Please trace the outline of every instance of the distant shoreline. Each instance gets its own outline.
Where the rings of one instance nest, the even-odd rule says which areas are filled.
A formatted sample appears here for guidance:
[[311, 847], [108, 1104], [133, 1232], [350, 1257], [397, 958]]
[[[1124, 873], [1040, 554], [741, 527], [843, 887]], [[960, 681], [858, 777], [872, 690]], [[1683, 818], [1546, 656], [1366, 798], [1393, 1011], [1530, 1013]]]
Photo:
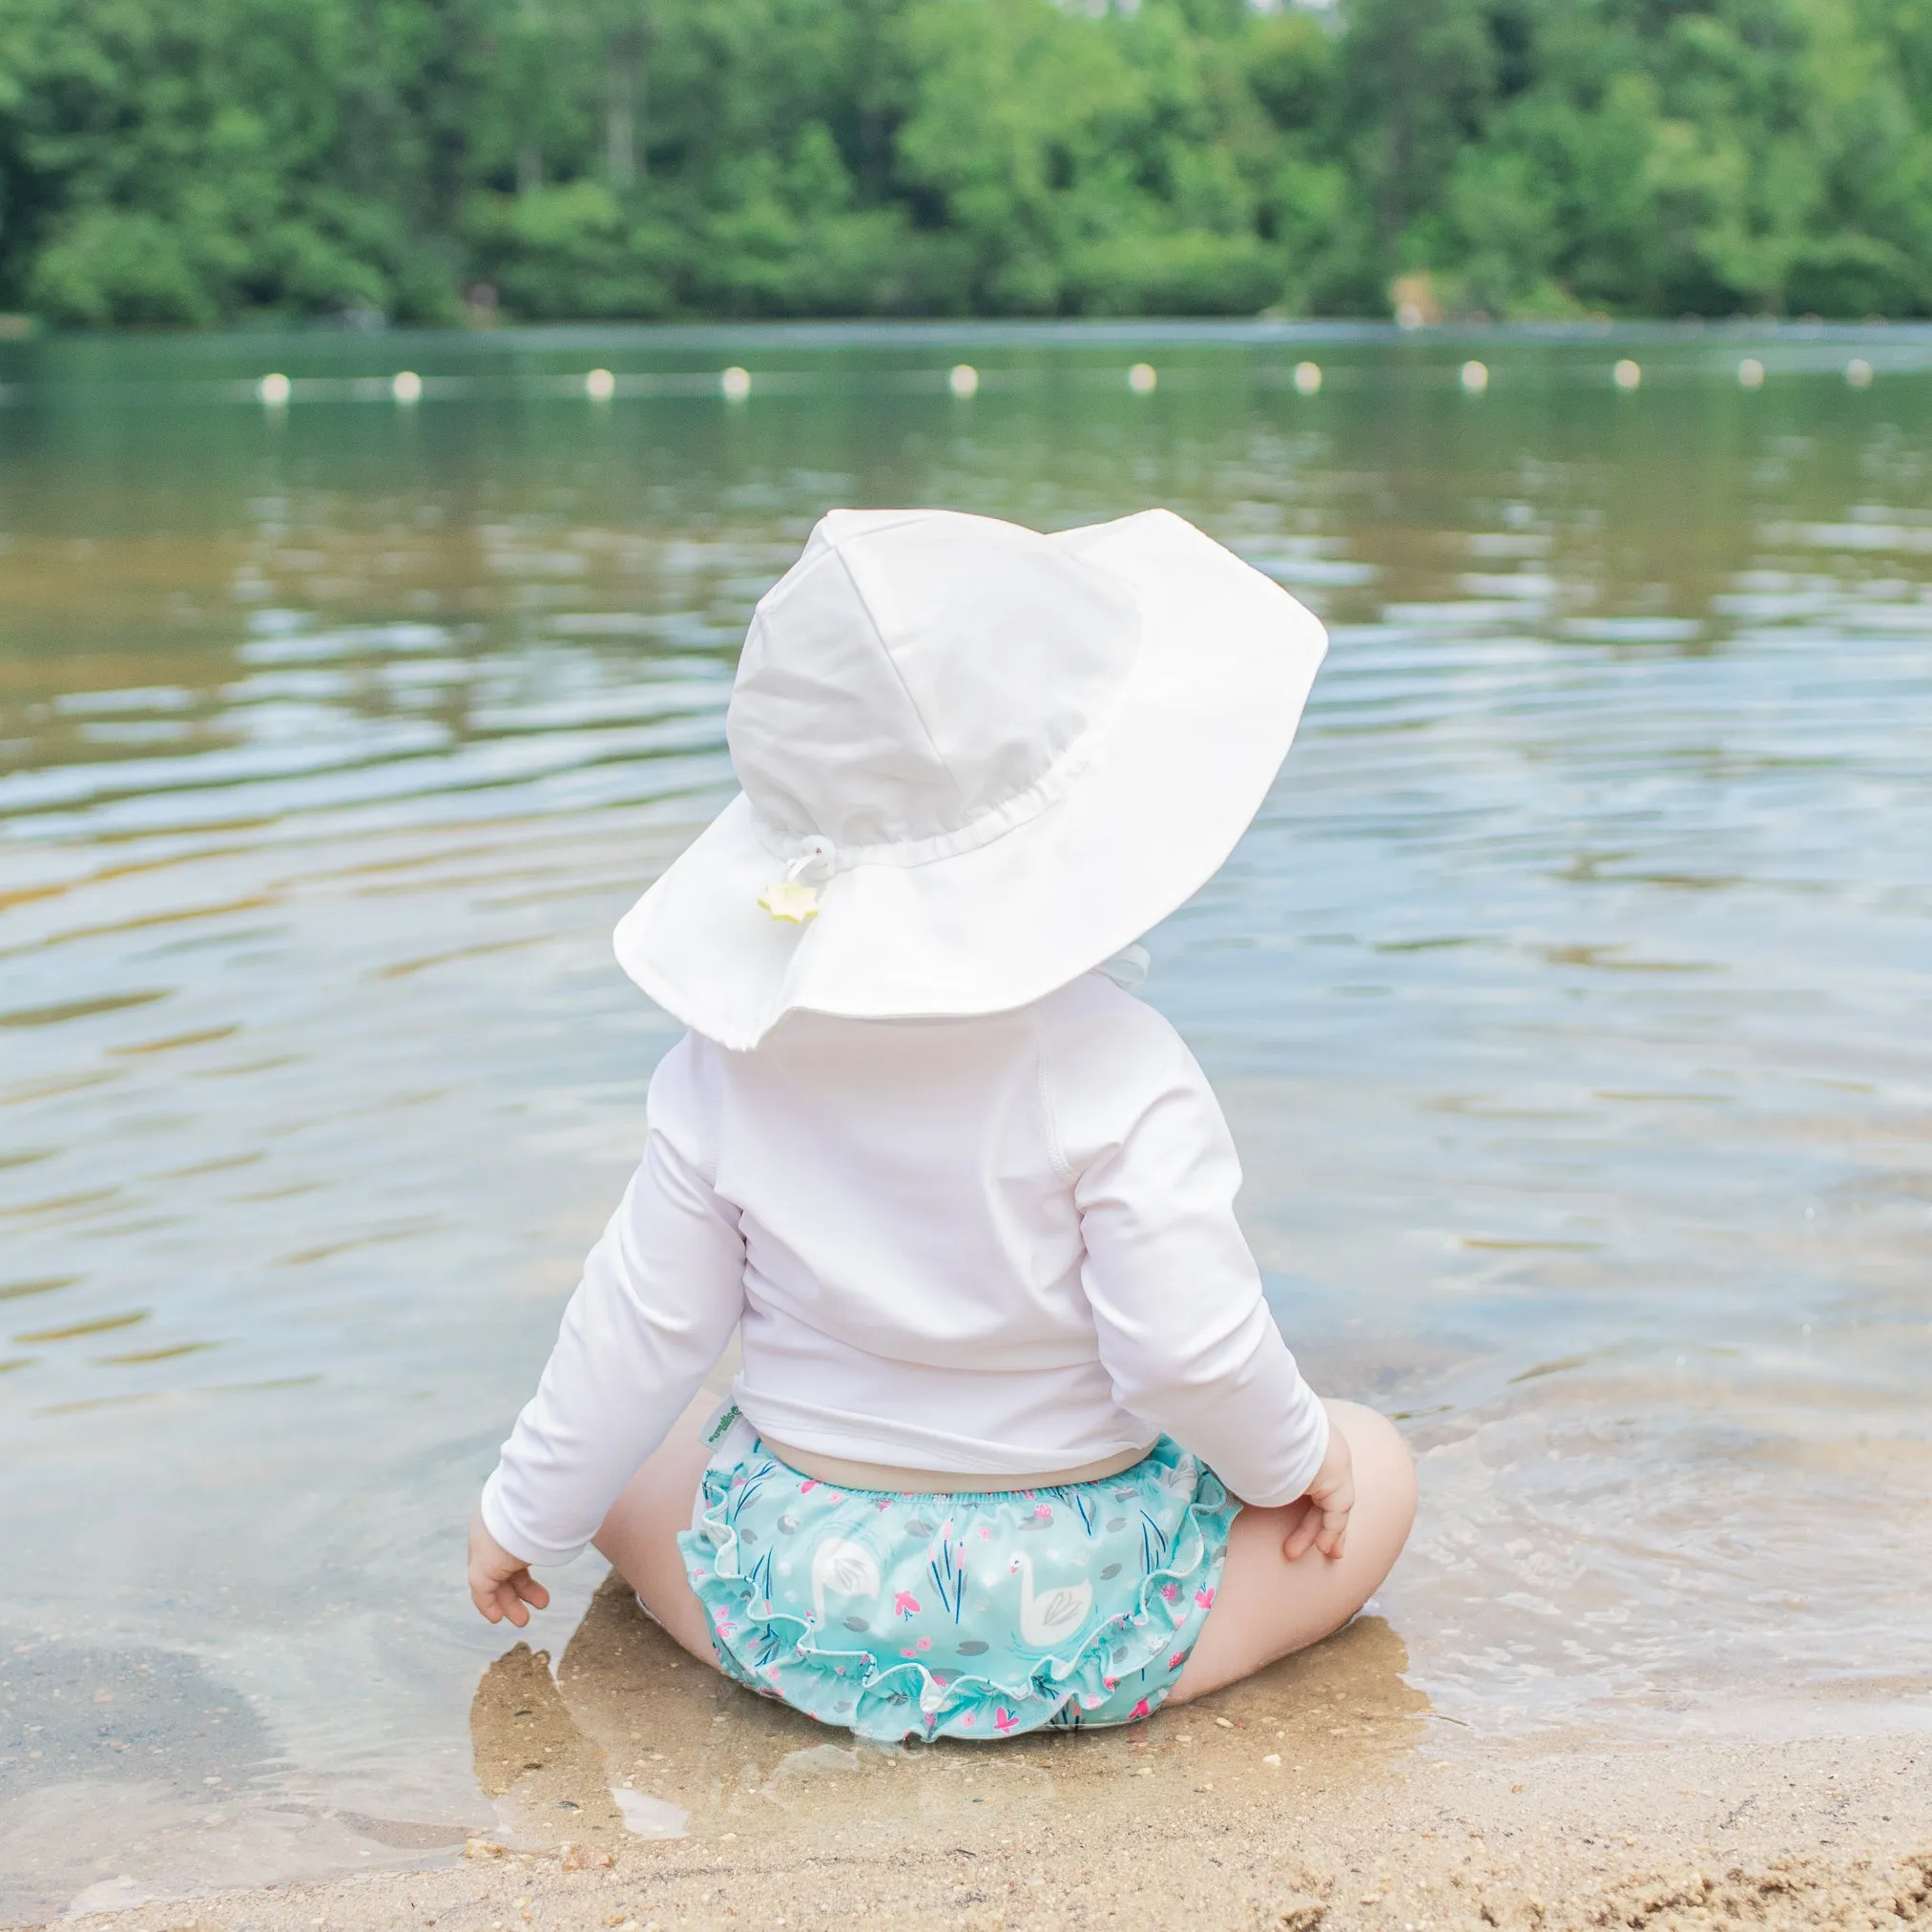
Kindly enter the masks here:
[[1584, 343], [1606, 341], [1690, 342], [1710, 340], [1932, 343], [1932, 319], [1891, 322], [1735, 317], [1721, 319], [1652, 318], [1537, 322], [1448, 321], [1410, 327], [1388, 321], [1341, 318], [1149, 317], [1135, 318], [838, 318], [510, 322], [487, 328], [416, 323], [363, 325], [315, 319], [185, 329], [147, 328], [82, 329], [35, 324], [26, 333], [0, 334], [0, 351], [49, 343], [224, 343], [254, 340], [349, 346], [427, 340], [505, 351], [584, 343], [697, 347], [766, 343], [798, 347], [911, 346], [957, 343], [988, 345], [1151, 343], [1260, 346], [1307, 343], [1426, 346], [1468, 343]]

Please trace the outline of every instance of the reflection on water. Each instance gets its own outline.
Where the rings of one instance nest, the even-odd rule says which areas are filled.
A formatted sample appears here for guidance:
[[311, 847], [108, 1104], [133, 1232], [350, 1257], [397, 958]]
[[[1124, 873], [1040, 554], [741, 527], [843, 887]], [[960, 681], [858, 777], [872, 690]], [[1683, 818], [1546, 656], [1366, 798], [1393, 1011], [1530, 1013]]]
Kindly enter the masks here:
[[[1246, 1155], [1245, 1214], [1287, 1330], [1319, 1386], [1400, 1412], [1423, 1460], [1423, 1520], [1381, 1604], [1437, 1717], [1485, 1732], [1922, 1724], [1932, 1708], [1932, 341], [1918, 333], [1489, 341], [1485, 394], [1457, 388], [1465, 343], [1230, 332], [825, 331], [759, 334], [0, 345], [0, 1536], [12, 1580], [0, 1621], [0, 1905], [60, 1904], [86, 1886], [320, 1870], [410, 1855], [480, 1826], [536, 1831], [550, 1787], [511, 1758], [521, 1722], [569, 1758], [542, 1776], [602, 1821], [709, 1830], [726, 1776], [787, 1791], [788, 1720], [681, 1675], [694, 1781], [634, 1775], [622, 1671], [580, 1696], [569, 1658], [621, 1650], [608, 1600], [566, 1654], [560, 1715], [461, 1590], [462, 1520], [639, 1140], [644, 1078], [670, 1033], [610, 963], [613, 919], [725, 791], [721, 710], [748, 610], [830, 503], [938, 502], [1059, 525], [1167, 502], [1233, 544], [1322, 612], [1336, 642], [1289, 771], [1227, 872], [1155, 935], [1153, 986], [1222, 1086]], [[597, 1580], [581, 1565], [533, 1638], [561, 1652]], [[406, 359], [430, 380], [413, 410], [356, 388]], [[285, 412], [248, 401], [266, 356], [297, 379]], [[754, 370], [742, 407], [715, 392], [724, 362]], [[593, 363], [623, 379], [608, 407], [580, 394]], [[944, 382], [964, 354], [984, 371], [970, 403]], [[1855, 345], [1880, 377], [1855, 392], [1838, 373]], [[727, 1698], [729, 1749], [691, 1755]], [[1634, 395], [1607, 377], [1622, 351], [1645, 364]], [[1302, 397], [1288, 373], [1313, 353], [1326, 380]], [[482, 1674], [475, 1751], [461, 1716]]]
[[1365, 1616], [1331, 1641], [1219, 1693], [1137, 1725], [1083, 1734], [1036, 1734], [1016, 1746], [943, 1741], [935, 1746], [886, 1747], [854, 1739], [737, 1688], [683, 1654], [612, 1577], [599, 1590], [557, 1664], [520, 1642], [483, 1674], [470, 1714], [478, 1780], [496, 1806], [493, 1841], [527, 1849], [613, 1844], [625, 1838], [821, 1833], [844, 1823], [921, 1831], [945, 1819], [1071, 1805], [1087, 1818], [1132, 1814], [1206, 1787], [1227, 1803], [1262, 1797], [1286, 1806], [1300, 1793], [1344, 1785], [1420, 1742], [1429, 1700], [1402, 1681], [1410, 1660], [1402, 1641], [1381, 1616]]

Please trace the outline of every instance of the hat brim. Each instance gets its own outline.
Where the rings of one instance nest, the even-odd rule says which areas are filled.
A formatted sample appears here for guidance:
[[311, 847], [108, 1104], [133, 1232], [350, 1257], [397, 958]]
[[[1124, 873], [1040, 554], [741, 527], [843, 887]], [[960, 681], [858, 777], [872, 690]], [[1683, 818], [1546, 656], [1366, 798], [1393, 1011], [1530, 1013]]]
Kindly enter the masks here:
[[619, 965], [647, 994], [688, 1026], [730, 1049], [751, 1049], [792, 1009], [858, 1018], [956, 1017], [1009, 1010], [1032, 1003], [1111, 957], [1186, 902], [1224, 862], [1262, 802], [1287, 753], [1327, 644], [1321, 624], [1281, 588], [1170, 511], [1153, 510], [1055, 537], [1131, 590], [1143, 613], [1141, 646], [1112, 712], [1097, 728], [1085, 766], [1055, 803], [988, 843], [916, 866], [861, 862], [840, 871], [821, 888], [819, 917], [800, 926], [775, 920], [758, 903], [784, 866], [758, 835], [748, 800], [737, 797], [622, 919], [613, 936]]

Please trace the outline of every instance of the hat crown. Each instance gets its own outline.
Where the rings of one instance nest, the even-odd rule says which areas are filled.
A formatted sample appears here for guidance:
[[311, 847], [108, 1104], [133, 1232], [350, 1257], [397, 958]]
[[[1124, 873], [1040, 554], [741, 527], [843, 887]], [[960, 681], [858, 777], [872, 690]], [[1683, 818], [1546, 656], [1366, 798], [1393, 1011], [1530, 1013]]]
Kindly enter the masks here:
[[954, 511], [834, 511], [820, 521], [800, 559], [759, 602], [745, 642], [726, 722], [737, 776], [766, 835], [790, 841], [817, 833], [846, 850], [968, 841], [1044, 804], [1089, 734], [1109, 713], [1139, 649], [1140, 609], [1122, 582], [1049, 538], [1008, 523]]

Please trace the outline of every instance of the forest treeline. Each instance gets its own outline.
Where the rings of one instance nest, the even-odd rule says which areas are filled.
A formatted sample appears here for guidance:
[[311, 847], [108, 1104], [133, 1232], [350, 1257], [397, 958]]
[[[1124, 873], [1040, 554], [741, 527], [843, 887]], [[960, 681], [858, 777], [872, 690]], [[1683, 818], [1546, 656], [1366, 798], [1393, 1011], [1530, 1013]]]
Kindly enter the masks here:
[[1396, 279], [1421, 309], [1493, 316], [1932, 313], [1932, 0], [1341, 0], [1323, 8], [1184, 0], [0, 0], [0, 307], [72, 325], [206, 325], [270, 316], [468, 320], [873, 315], [1387, 314]]

